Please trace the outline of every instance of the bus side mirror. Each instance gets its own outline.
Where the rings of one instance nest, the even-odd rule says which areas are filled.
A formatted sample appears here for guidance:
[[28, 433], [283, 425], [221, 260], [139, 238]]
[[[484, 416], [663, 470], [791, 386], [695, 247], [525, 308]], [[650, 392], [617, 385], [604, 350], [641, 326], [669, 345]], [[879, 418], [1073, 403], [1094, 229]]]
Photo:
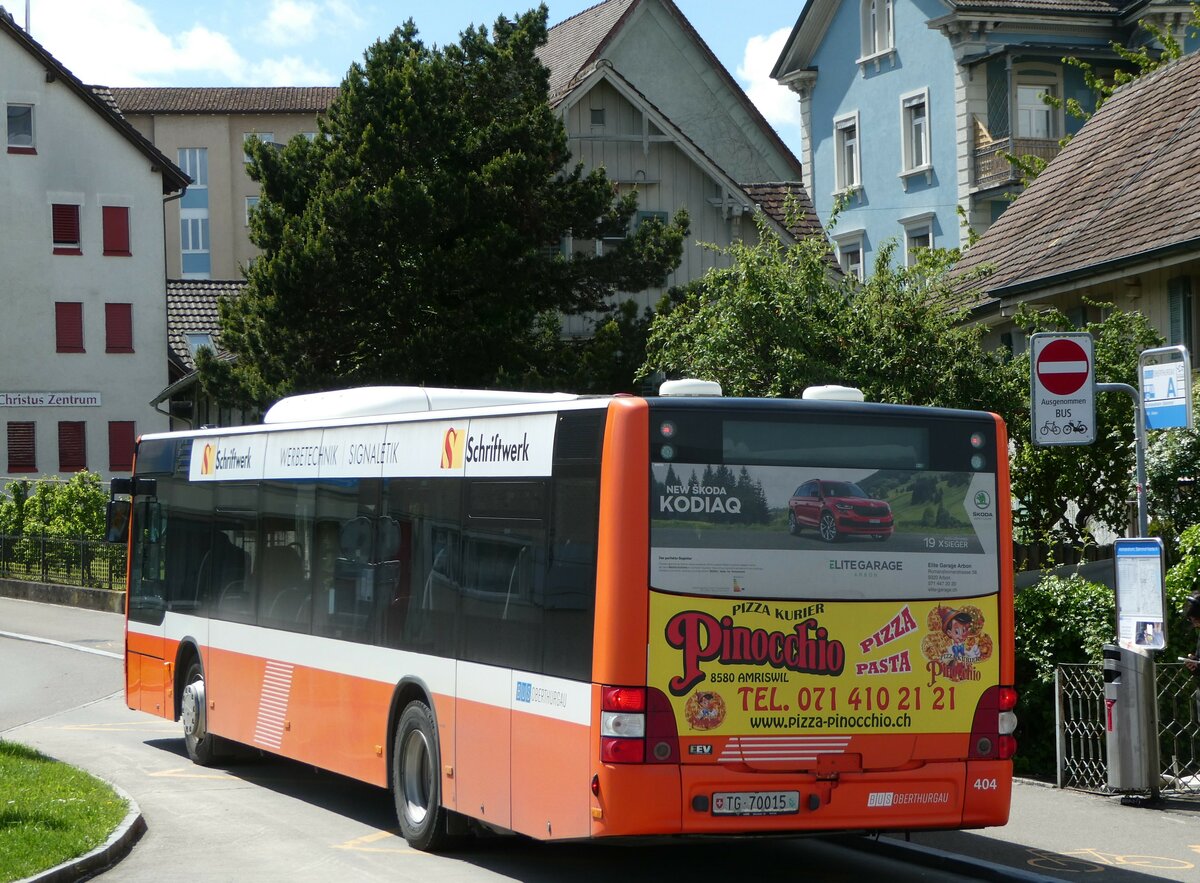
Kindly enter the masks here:
[[112, 499], [107, 502], [105, 541], [111, 543], [126, 543], [128, 539], [129, 522], [132, 509], [132, 504], [130, 500], [118, 500]]

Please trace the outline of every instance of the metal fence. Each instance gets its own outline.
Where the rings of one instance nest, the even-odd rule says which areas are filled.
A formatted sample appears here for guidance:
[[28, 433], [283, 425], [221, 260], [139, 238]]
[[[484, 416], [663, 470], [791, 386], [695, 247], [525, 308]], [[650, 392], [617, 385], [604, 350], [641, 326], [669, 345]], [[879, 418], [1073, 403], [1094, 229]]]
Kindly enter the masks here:
[[[1106, 717], [1103, 674], [1101, 664], [1062, 664], [1057, 667], [1055, 676], [1058, 755], [1057, 779], [1060, 787], [1109, 793], [1106, 742]], [[1158, 663], [1155, 665], [1162, 792], [1171, 796], [1200, 800], [1200, 713], [1194, 700], [1197, 682], [1182, 663]]]
[[81, 538], [71, 539], [41, 536], [28, 536], [0, 535], [0, 578], [125, 591], [126, 546]]

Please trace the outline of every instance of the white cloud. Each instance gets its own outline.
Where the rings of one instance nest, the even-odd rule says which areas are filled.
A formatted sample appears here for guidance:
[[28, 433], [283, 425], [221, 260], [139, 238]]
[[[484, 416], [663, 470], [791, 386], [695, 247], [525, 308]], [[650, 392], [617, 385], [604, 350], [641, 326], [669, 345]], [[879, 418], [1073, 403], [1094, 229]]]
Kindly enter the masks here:
[[31, 35], [84, 82], [121, 86], [163, 84], [176, 74], [187, 73], [192, 80], [218, 78], [237, 83], [247, 82], [248, 66], [227, 36], [200, 25], [174, 35], [163, 33], [145, 8], [132, 0], [107, 0], [103, 4], [90, 0], [43, 0], [34, 5], [31, 15]]
[[748, 38], [742, 63], [737, 67], [737, 75], [744, 85], [747, 95], [767, 120], [789, 141], [792, 133], [799, 133], [801, 120], [798, 96], [771, 78], [770, 73], [781, 53], [792, 28], [783, 28], [765, 36], [759, 35]]
[[272, 0], [270, 9], [262, 27], [261, 34], [266, 42], [275, 45], [285, 46], [308, 42], [316, 35], [319, 16], [319, 5], [311, 0]]

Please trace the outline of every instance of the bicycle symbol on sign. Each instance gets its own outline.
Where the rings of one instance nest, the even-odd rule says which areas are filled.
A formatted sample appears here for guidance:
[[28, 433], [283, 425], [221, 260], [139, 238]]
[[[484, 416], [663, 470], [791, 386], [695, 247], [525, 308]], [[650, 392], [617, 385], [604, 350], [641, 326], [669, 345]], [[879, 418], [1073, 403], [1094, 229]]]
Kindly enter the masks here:
[[1072, 433], [1085, 434], [1088, 430], [1088, 426], [1081, 421], [1077, 420], [1067, 422], [1061, 426], [1051, 420], [1047, 419], [1045, 423], [1040, 427], [1039, 432], [1041, 436], [1055, 435], [1056, 436], [1062, 434], [1071, 435]]

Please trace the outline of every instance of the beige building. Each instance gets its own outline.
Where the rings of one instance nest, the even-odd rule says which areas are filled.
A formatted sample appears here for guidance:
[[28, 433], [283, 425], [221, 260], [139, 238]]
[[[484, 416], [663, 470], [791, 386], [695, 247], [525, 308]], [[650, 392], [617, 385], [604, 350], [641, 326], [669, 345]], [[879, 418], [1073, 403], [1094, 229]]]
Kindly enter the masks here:
[[317, 115], [326, 110], [338, 91], [335, 87], [304, 88], [113, 88], [112, 95], [129, 123], [186, 172], [193, 182], [180, 200], [167, 204], [164, 220], [168, 279], [238, 279], [257, 252], [248, 239], [248, 211], [258, 201], [259, 186], [247, 175], [244, 142], [251, 136], [282, 145], [295, 136], [315, 137]]
[[130, 472], [135, 436], [168, 428], [167, 417], [149, 403], [167, 381], [163, 203], [177, 198], [188, 180], [179, 168], [116, 114], [106, 94], [85, 86], [0, 9], [0, 102], [6, 109], [6, 150], [0, 154], [0, 288], [5, 317], [0, 326], [0, 480], [91, 470], [108, 476]]

